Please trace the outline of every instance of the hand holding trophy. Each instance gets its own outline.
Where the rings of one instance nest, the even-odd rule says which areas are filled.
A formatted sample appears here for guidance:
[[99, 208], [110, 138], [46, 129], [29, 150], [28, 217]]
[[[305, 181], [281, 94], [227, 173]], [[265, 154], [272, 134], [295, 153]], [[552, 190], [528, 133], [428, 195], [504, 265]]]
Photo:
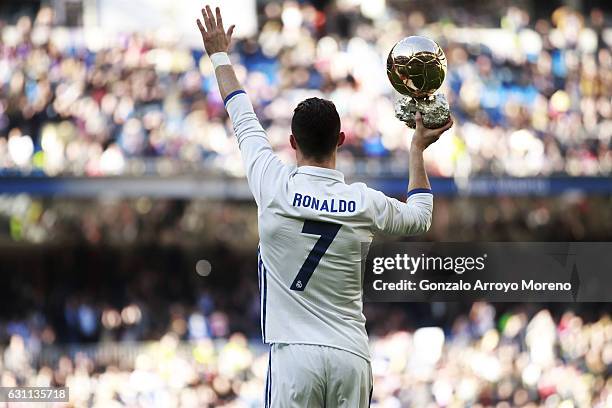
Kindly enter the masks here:
[[438, 44], [427, 38], [419, 36], [411, 36], [405, 38], [397, 43], [390, 52], [387, 61], [387, 75], [393, 87], [400, 93], [407, 96], [398, 101], [395, 109], [397, 118], [406, 123], [409, 128], [416, 128], [415, 116], [416, 112], [422, 112], [424, 127], [431, 129], [440, 128], [448, 122], [450, 118], [449, 104], [443, 94], [434, 94], [440, 87], [444, 81], [447, 69], [447, 62], [444, 52]]

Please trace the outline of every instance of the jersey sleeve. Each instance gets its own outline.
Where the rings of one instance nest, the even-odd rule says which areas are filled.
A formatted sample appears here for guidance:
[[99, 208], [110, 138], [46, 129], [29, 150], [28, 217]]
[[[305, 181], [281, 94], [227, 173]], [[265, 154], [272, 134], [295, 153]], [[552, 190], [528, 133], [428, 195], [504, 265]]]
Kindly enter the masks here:
[[375, 229], [389, 234], [398, 235], [415, 235], [427, 232], [432, 222], [433, 204], [433, 195], [430, 189], [415, 189], [408, 192], [408, 197], [405, 203], [393, 198], [387, 196], [379, 191], [368, 188], [368, 195], [370, 211]]
[[266, 134], [255, 113], [249, 98], [243, 90], [239, 90], [232, 93], [226, 97], [224, 102], [233, 126], [245, 168], [249, 187], [259, 207], [266, 205], [272, 198], [280, 176], [286, 172], [286, 167], [273, 151]]

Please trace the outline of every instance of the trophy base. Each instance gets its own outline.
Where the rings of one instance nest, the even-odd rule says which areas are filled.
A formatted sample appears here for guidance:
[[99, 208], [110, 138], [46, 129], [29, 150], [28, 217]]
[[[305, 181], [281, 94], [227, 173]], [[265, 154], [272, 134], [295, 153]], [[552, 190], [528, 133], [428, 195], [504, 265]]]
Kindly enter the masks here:
[[405, 97], [401, 99], [396, 103], [395, 108], [396, 117], [403, 122], [410, 128], [416, 128], [415, 116], [417, 111], [421, 112], [424, 127], [431, 129], [439, 128], [445, 125], [450, 119], [450, 108], [446, 97], [442, 94], [437, 94], [427, 98], [421, 99], [417, 99], [409, 97]]

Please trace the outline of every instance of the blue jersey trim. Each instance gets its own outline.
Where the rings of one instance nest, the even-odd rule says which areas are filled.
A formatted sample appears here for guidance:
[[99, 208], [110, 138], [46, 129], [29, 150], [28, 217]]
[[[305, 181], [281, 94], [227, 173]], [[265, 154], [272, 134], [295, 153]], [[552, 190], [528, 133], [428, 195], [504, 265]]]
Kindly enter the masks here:
[[262, 341], [266, 344], [266, 325], [267, 303], [267, 271], [262, 259], [260, 249], [258, 246], [258, 273], [261, 304], [261, 319]]
[[230, 99], [239, 94], [246, 94], [246, 92], [244, 90], [241, 89], [231, 92], [229, 95], [228, 94], [224, 100], [224, 105], [228, 105], [227, 104], [230, 100]]
[[416, 188], [411, 190], [407, 193], [407, 197], [409, 197], [412, 195], [420, 193], [426, 193], [433, 194], [432, 190], [431, 189], [423, 188]]
[[271, 407], [272, 403], [272, 352], [272, 347], [270, 347], [269, 358], [269, 381], [267, 391], [267, 395], [268, 407]]
[[269, 408], [270, 404], [269, 395], [270, 386], [271, 374], [271, 358], [272, 348], [270, 347], [269, 353], [269, 357], [268, 366], [265, 385], [264, 404], [264, 408]]
[[267, 340], [266, 337], [266, 320], [267, 298], [267, 271], [265, 265], [264, 266], [262, 262], [263, 282], [263, 303], [262, 326], [262, 331], [263, 341], [265, 344]]

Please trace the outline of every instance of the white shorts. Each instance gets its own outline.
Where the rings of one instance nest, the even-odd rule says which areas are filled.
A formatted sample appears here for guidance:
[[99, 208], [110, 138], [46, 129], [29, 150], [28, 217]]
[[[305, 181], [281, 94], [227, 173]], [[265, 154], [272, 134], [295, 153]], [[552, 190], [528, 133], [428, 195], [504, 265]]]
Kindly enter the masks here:
[[271, 347], [265, 393], [265, 408], [335, 408], [339, 407], [354, 408], [362, 408], [369, 407], [372, 388], [372, 376], [370, 363], [365, 359], [353, 353], [340, 349], [325, 346], [301, 344], [288, 344], [274, 343]]

